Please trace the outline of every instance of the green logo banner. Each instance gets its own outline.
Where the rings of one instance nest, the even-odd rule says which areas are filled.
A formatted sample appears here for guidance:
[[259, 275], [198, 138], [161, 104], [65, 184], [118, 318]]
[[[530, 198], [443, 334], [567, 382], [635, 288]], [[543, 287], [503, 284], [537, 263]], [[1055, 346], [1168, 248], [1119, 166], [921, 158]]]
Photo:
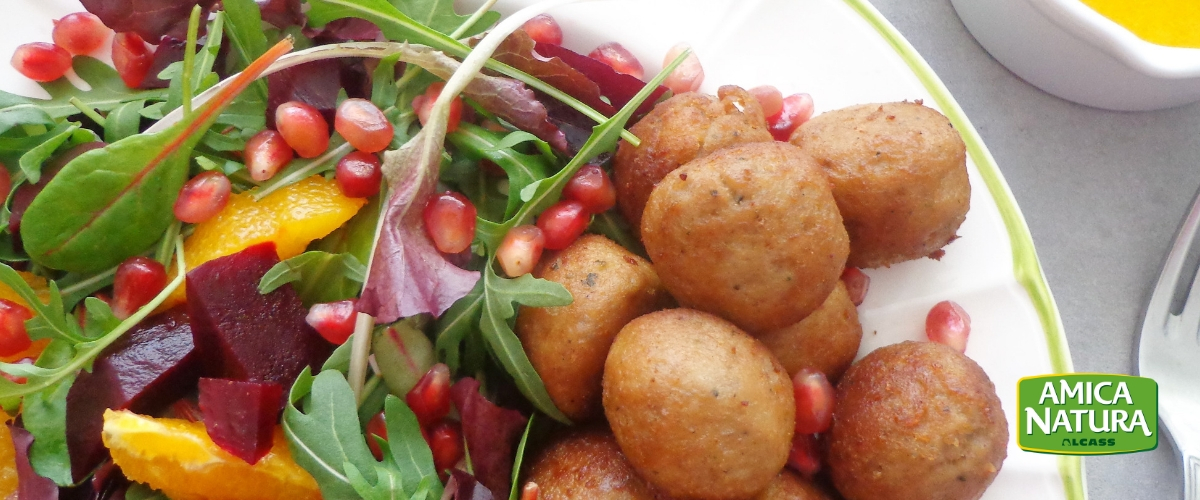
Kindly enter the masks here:
[[1111, 374], [1061, 374], [1022, 378], [1018, 383], [1017, 443], [1023, 451], [1068, 455], [1096, 455], [1130, 453], [1156, 449], [1158, 442], [1158, 385], [1150, 378]]

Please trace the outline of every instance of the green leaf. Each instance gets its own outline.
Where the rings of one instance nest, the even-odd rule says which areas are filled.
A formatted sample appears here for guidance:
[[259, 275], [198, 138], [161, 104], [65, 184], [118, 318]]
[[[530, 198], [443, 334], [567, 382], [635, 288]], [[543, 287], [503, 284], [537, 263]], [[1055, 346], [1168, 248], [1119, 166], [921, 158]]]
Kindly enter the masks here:
[[146, 102], [142, 100], [135, 100], [123, 104], [110, 111], [106, 117], [104, 127], [104, 141], [111, 143], [136, 134], [140, 131], [141, 114]]
[[365, 278], [366, 268], [356, 257], [347, 253], [334, 254], [321, 251], [309, 251], [278, 263], [265, 273], [259, 284], [258, 289], [261, 294], [266, 294], [288, 283], [293, 283], [298, 294], [305, 304], [343, 300], [356, 297]]
[[[416, 492], [417, 486], [424, 479], [437, 477], [431, 450], [422, 435], [420, 425], [413, 411], [396, 396], [390, 395], [385, 399], [385, 420], [388, 438], [389, 456], [392, 460], [401, 480], [405, 492], [410, 495]], [[441, 495], [440, 481], [436, 490], [437, 497]]]
[[64, 77], [41, 85], [52, 98], [48, 99], [31, 99], [0, 92], [0, 134], [18, 124], [50, 124], [53, 120], [78, 114], [80, 110], [70, 103], [71, 97], [76, 97], [85, 105], [99, 111], [108, 111], [126, 102], [138, 100], [163, 100], [166, 96], [166, 89], [138, 90], [127, 88], [115, 69], [96, 59], [86, 56], [73, 57], [73, 67], [77, 75], [91, 87], [88, 91], [77, 88]]
[[66, 396], [74, 380], [74, 377], [66, 377], [61, 382], [42, 391], [24, 397], [22, 408], [24, 426], [34, 437], [29, 456], [31, 465], [38, 474], [52, 480], [60, 486], [69, 486], [73, 484], [71, 469], [71, 458], [68, 452], [66, 440]]
[[[316, 479], [324, 498], [355, 498], [357, 494], [344, 471], [344, 464], [351, 463], [362, 473], [369, 484], [375, 484], [375, 462], [368, 448], [355, 410], [356, 404], [352, 390], [342, 374], [336, 371], [325, 371], [314, 377], [306, 369], [294, 385], [289, 396], [291, 403], [285, 407], [282, 424], [293, 458]], [[303, 412], [294, 405], [303, 398], [307, 398]]]
[[[240, 62], [239, 69], [246, 66], [266, 51], [268, 46], [267, 38], [263, 29], [260, 9], [254, 0], [226, 0], [222, 2], [227, 17], [226, 32], [232, 52]], [[267, 95], [266, 85], [258, 81], [254, 86], [254, 92], [261, 100], [265, 102]]]
[[160, 491], [154, 489], [142, 483], [134, 482], [127, 488], [125, 495], [125, 500], [170, 500], [167, 496]]
[[52, 131], [47, 139], [21, 156], [19, 162], [19, 166], [29, 182], [37, 184], [40, 180], [41, 168], [43, 163], [81, 127], [78, 123], [69, 122], [61, 124]]
[[510, 500], [518, 500], [519, 484], [519, 478], [527, 444], [533, 425], [536, 414], [531, 414], [516, 450], [511, 478]]
[[56, 284], [52, 280], [49, 284], [49, 302], [45, 303], [17, 272], [7, 265], [0, 264], [0, 281], [17, 293], [27, 303], [35, 316], [26, 322], [26, 330], [32, 340], [36, 340], [44, 338], [59, 339], [74, 343], [87, 340], [82, 334], [81, 328], [65, 310], [62, 299]]
[[437, 358], [444, 361], [452, 372], [460, 372], [462, 367], [462, 346], [472, 332], [478, 331], [478, 320], [485, 301], [484, 287], [486, 283], [480, 279], [471, 291], [465, 296], [454, 303], [439, 319], [437, 325], [437, 333], [435, 346], [437, 353]]
[[[454, 0], [392, 0], [394, 5], [402, 12], [421, 24], [439, 32], [449, 35], [466, 22], [472, 16], [468, 15], [460, 15], [454, 11]], [[464, 33], [461, 37], [470, 37], [482, 32], [499, 20], [500, 16], [499, 12], [488, 12]]]
[[396, 106], [399, 93], [399, 89], [396, 85], [395, 74], [395, 67], [400, 58], [401, 54], [397, 53], [380, 59], [372, 77], [372, 84], [371, 101], [381, 109], [385, 109]]
[[498, 165], [506, 172], [509, 184], [508, 192], [510, 193], [505, 211], [505, 217], [511, 217], [521, 205], [522, 200], [511, 194], [521, 192], [529, 186], [545, 178], [551, 166], [543, 156], [522, 154], [504, 145], [513, 134], [503, 137], [479, 126], [467, 123], [461, 123], [457, 130], [447, 135], [447, 141], [469, 157], [476, 160], [486, 159]]

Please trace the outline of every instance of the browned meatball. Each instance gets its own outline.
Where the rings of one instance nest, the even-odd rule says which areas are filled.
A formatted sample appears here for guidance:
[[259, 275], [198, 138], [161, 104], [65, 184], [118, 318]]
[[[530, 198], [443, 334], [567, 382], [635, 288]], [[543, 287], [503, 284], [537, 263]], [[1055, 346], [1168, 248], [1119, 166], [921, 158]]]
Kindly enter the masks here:
[[877, 349], [851, 367], [838, 385], [833, 422], [829, 440], [828, 462], [834, 484], [847, 500], [889, 500], [893, 499], [968, 500], [978, 499], [998, 473], [1005, 457], [1008, 438], [1007, 422], [993, 385], [986, 374], [975, 362], [953, 349], [940, 343], [910, 341]]
[[521, 307], [516, 322], [516, 331], [531, 362], [545, 383], [546, 388], [557, 407], [573, 420], [582, 421], [599, 414], [603, 366], [613, 339], [624, 325], [634, 318], [669, 305], [672, 301], [649, 262], [602, 236], [586, 234], [564, 250], [546, 256], [534, 272], [535, 276], [562, 284], [575, 298], [569, 306], [544, 308]]
[[615, 340], [605, 366], [603, 400], [606, 415], [621, 448], [640, 475], [660, 491], [673, 497], [693, 499], [743, 499], [752, 497], [767, 487], [786, 462], [794, 429], [795, 409], [791, 382], [786, 373], [765, 347], [730, 323], [712, 315], [684, 308], [653, 312], [626, 324]]
[[769, 142], [730, 147], [693, 161], [673, 172], [654, 189], [643, 215], [642, 234], [646, 249], [667, 289], [682, 305], [714, 313], [757, 335], [791, 325], [808, 316], [822, 304], [840, 278], [848, 251], [848, 238], [832, 194], [818, 165], [799, 149], [787, 143]]
[[642, 141], [636, 148], [625, 142], [621, 142], [614, 160], [614, 175], [619, 207], [634, 228], [640, 227], [641, 214], [654, 186], [671, 171], [692, 160], [728, 146], [752, 142], [772, 142], [759, 102], [743, 90], [735, 86], [722, 86], [718, 92], [719, 98], [696, 92], [678, 94], [658, 105], [629, 130]]
[[917, 102], [899, 102], [882, 104], [863, 104], [824, 113], [803, 124], [791, 137], [791, 142], [813, 156], [825, 168], [850, 237], [851, 247], [848, 266], [873, 268], [928, 256], [940, 257], [940, 249], [955, 238], [969, 208], [970, 188], [965, 162], [965, 146], [961, 137], [944, 115]]
[[858, 318], [857, 310], [850, 298], [844, 283], [839, 280], [834, 289], [818, 309], [798, 323], [758, 336], [759, 340], [768, 347], [789, 373], [794, 376], [801, 368], [810, 368], [823, 372], [830, 381], [836, 382], [851, 364], [857, 354], [862, 336], [862, 328]]
[[809, 479], [803, 477], [788, 469], [784, 469], [766, 489], [754, 499], [757, 500], [833, 500], [834, 498], [826, 489]]
[[608, 429], [594, 427], [574, 430], [556, 439], [536, 457], [529, 470], [528, 479], [539, 486], [539, 500], [654, 500], [655, 496], [651, 487], [638, 476], [621, 451], [614, 437]]

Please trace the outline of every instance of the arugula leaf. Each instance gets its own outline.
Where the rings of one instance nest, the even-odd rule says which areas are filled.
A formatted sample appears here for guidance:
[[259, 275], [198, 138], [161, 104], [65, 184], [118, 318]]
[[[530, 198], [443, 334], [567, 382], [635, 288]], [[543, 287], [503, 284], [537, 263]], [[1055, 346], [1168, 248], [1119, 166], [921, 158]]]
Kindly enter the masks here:
[[508, 217], [514, 215], [522, 200], [513, 194], [520, 192], [531, 184], [545, 178], [551, 166], [543, 156], [522, 154], [511, 149], [512, 145], [506, 145], [515, 134], [521, 134], [537, 140], [533, 135], [525, 132], [515, 132], [503, 138], [497, 134], [481, 127], [468, 123], [460, 123], [458, 130], [447, 135], [447, 141], [474, 160], [486, 159], [501, 167], [507, 174], [510, 193], [504, 215]]
[[115, 265], [130, 256], [140, 253], [153, 244], [174, 220], [171, 208], [187, 176], [192, 150], [225, 107], [275, 60], [290, 49], [290, 41], [285, 40], [276, 46], [202, 107], [193, 116], [153, 133], [138, 134], [81, 155], [67, 164], [32, 202], [24, 214], [22, 236], [25, 248], [33, 261], [50, 268], [84, 273], [98, 271]]
[[64, 340], [72, 343], [86, 341], [78, 324], [70, 314], [66, 312], [57, 284], [53, 281], [49, 282], [49, 300], [46, 304], [23, 278], [9, 266], [0, 264], [0, 281], [18, 294], [27, 303], [35, 316], [26, 322], [26, 330], [32, 340], [47, 338]]
[[71, 98], [78, 98], [84, 105], [100, 111], [107, 111], [127, 102], [139, 100], [165, 100], [166, 89], [136, 90], [127, 88], [115, 69], [96, 59], [86, 56], [78, 56], [73, 59], [73, 67], [77, 75], [90, 86], [89, 91], [77, 88], [65, 78], [39, 85], [52, 97], [48, 99], [27, 98], [0, 91], [0, 135], [16, 125], [29, 124], [52, 124], [54, 120], [78, 114], [80, 110], [70, 103]]
[[145, 105], [145, 100], [135, 100], [123, 104], [113, 109], [106, 117], [104, 127], [104, 140], [109, 143], [117, 141], [136, 134], [140, 131], [141, 113]]
[[512, 485], [510, 491], [510, 500], [518, 500], [519, 484], [519, 478], [529, 436], [533, 426], [534, 420], [536, 415], [530, 415], [524, 431], [518, 444], [514, 459], [511, 479]]
[[[429, 28], [448, 35], [452, 34], [467, 22], [471, 16], [460, 15], [454, 11], [454, 0], [393, 0], [393, 4], [402, 12], [408, 15], [416, 21]], [[500, 19], [500, 13], [492, 11], [485, 14], [471, 26], [461, 33], [458, 37], [470, 37], [482, 32]]]
[[69, 122], [61, 124], [47, 135], [51, 135], [42, 143], [28, 151], [20, 157], [19, 166], [28, 181], [35, 184], [40, 181], [42, 164], [81, 127], [80, 123]]
[[[268, 43], [262, 24], [261, 10], [255, 0], [224, 0], [222, 3], [227, 19], [225, 26], [225, 33], [229, 40], [229, 46], [240, 62], [239, 69], [247, 66], [254, 60], [267, 51]], [[265, 103], [267, 96], [267, 88], [264, 82], [256, 82], [253, 86], [254, 92], [260, 100]]]
[[60, 486], [69, 486], [73, 484], [71, 465], [71, 458], [68, 452], [66, 440], [66, 396], [74, 380], [74, 375], [65, 378], [56, 385], [39, 392], [25, 396], [22, 405], [22, 410], [24, 426], [35, 438], [29, 453], [31, 465], [38, 474], [52, 480]]
[[261, 294], [267, 294], [285, 284], [297, 282], [294, 287], [300, 297], [305, 304], [343, 300], [357, 296], [361, 283], [365, 280], [366, 268], [355, 256], [347, 253], [329, 253], [321, 251], [309, 251], [280, 262], [265, 273], [260, 282], [258, 289]]

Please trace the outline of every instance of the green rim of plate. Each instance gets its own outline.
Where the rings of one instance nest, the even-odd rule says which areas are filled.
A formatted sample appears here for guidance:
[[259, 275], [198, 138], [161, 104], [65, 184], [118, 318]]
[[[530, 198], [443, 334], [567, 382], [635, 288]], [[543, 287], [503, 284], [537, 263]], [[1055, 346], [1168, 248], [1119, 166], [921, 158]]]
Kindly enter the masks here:
[[[1051, 367], [1058, 373], [1068, 373], [1074, 370], [1056, 304], [1047, 284], [1028, 227], [1007, 183], [981, 138], [949, 91], [926, 62], [900, 33], [866, 0], [843, 0], [880, 34], [906, 63], [964, 139], [969, 154], [980, 173], [1000, 213], [1007, 230], [1013, 254], [1014, 276], [1027, 292], [1038, 314], [1050, 354]], [[1078, 456], [1058, 456], [1059, 469], [1067, 499], [1082, 500], [1086, 498], [1081, 461]]]

